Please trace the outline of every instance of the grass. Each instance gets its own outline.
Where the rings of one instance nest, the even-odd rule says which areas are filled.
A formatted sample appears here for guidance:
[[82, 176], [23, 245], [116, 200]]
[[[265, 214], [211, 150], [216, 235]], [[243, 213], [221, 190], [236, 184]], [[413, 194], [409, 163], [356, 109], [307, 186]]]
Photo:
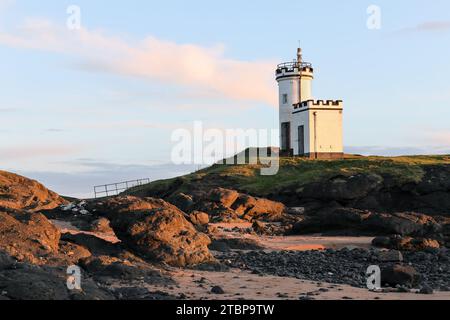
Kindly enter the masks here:
[[[308, 183], [341, 175], [348, 176], [360, 173], [387, 174], [391, 176], [400, 184], [412, 182], [419, 182], [424, 176], [424, 166], [433, 165], [450, 165], [450, 155], [432, 156], [421, 156], [383, 157], [376, 156], [366, 157], [347, 154], [343, 160], [313, 160], [301, 158], [280, 158], [280, 166], [278, 174], [271, 176], [264, 176], [260, 174], [261, 164], [231, 165], [221, 165], [217, 164], [210, 167], [180, 178], [186, 183], [180, 184], [178, 192], [186, 192], [195, 184], [199, 185], [229, 187], [252, 194], [261, 196], [287, 188], [299, 188]], [[147, 190], [153, 193], [158, 190], [166, 190], [175, 183], [175, 179], [156, 181], [140, 188], [140, 191]], [[127, 192], [133, 194], [134, 189]]]

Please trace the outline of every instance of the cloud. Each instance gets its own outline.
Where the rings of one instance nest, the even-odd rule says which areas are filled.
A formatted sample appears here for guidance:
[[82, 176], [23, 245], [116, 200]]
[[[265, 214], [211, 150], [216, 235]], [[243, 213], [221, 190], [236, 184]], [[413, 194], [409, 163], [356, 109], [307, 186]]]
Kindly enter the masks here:
[[28, 19], [18, 28], [11, 32], [0, 32], [0, 44], [11, 47], [48, 51], [74, 56], [78, 59], [77, 67], [92, 72], [104, 72], [153, 80], [204, 90], [216, 96], [245, 101], [262, 102], [276, 107], [276, 96], [273, 86], [273, 71], [274, 61], [247, 61], [232, 59], [225, 56], [225, 49], [223, 45], [217, 45], [208, 47], [191, 44], [181, 44], [150, 36], [138, 41], [108, 35], [103, 31], [83, 29], [71, 31], [64, 26], [56, 25], [47, 20], [37, 19]]
[[450, 21], [429, 21], [416, 25], [416, 26], [404, 28], [399, 31], [403, 32], [436, 32], [449, 31], [450, 29]]
[[51, 157], [71, 154], [76, 153], [81, 150], [77, 146], [55, 145], [20, 145], [22, 146], [6, 147], [0, 147], [0, 160], [3, 161], [15, 161], [23, 159], [29, 160], [31, 159], [43, 157]]

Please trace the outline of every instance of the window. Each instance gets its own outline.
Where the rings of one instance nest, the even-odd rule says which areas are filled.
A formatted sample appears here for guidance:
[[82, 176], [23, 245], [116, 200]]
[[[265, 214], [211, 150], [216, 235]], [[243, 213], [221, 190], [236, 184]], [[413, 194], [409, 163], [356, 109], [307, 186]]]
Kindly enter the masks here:
[[282, 102], [283, 104], [287, 104], [288, 102], [288, 95], [287, 94], [283, 94], [282, 98]]

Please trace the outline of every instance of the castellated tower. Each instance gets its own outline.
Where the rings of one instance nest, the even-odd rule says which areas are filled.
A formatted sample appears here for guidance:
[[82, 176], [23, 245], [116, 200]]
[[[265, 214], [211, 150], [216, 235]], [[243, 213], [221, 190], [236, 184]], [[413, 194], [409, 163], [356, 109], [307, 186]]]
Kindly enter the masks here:
[[312, 82], [314, 78], [314, 70], [311, 64], [303, 61], [300, 47], [297, 52], [297, 61], [279, 64], [276, 71], [276, 77], [279, 87], [280, 148], [282, 155], [297, 156], [302, 156], [317, 159], [337, 159], [343, 157], [343, 137], [342, 120], [343, 104], [341, 100], [314, 100], [312, 96]]

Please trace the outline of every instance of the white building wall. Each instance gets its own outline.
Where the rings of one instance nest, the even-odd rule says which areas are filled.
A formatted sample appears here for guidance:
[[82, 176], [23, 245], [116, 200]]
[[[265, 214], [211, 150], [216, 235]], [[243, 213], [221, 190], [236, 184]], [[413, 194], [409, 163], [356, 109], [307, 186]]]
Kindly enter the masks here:
[[[281, 134], [281, 124], [285, 122], [291, 123], [291, 131], [290, 133], [291, 147], [293, 146], [295, 137], [293, 128], [292, 123], [292, 117], [293, 107], [294, 103], [298, 103], [299, 99], [299, 77], [293, 76], [294, 77], [284, 78], [279, 80], [279, 128]], [[286, 93], [287, 97], [287, 102], [283, 102], [283, 97]], [[280, 145], [281, 147], [281, 140]]]
[[299, 144], [298, 127], [302, 125], [304, 126], [304, 143], [305, 153], [309, 153], [310, 147], [310, 122], [309, 120], [310, 114], [307, 110], [303, 112], [295, 113], [293, 115], [293, 119], [292, 124], [294, 135], [295, 137], [293, 141], [294, 155], [299, 155]]
[[[310, 149], [310, 153], [318, 152], [319, 153], [343, 153], [343, 135], [342, 110], [334, 110], [330, 108], [329, 110], [309, 110], [310, 115], [309, 119], [310, 129], [310, 136], [309, 141]], [[314, 136], [314, 125], [316, 128], [316, 143]], [[314, 118], [316, 118], [316, 124], [314, 124]], [[316, 117], [314, 117], [314, 113], [316, 113]], [[318, 150], [315, 150], [316, 146]]]

